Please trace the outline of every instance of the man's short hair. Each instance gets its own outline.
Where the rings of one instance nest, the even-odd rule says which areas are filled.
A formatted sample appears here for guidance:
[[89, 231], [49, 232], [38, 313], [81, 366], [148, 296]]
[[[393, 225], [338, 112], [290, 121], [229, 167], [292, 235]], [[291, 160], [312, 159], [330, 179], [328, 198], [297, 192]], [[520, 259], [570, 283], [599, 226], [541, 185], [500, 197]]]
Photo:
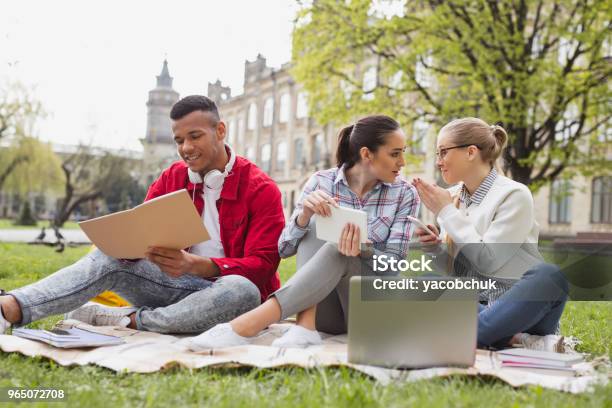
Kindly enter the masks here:
[[195, 111], [211, 112], [216, 121], [220, 121], [220, 118], [217, 107], [214, 101], [205, 96], [199, 95], [190, 95], [181, 99], [174, 104], [170, 112], [170, 118], [173, 120], [177, 120]]

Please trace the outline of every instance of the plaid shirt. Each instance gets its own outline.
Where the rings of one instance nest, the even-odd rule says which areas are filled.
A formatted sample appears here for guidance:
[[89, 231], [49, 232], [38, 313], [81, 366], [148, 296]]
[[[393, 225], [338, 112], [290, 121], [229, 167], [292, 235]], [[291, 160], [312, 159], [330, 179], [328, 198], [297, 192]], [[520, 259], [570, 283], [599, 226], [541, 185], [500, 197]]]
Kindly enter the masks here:
[[305, 234], [309, 231], [308, 227], [302, 228], [296, 224], [296, 219], [303, 208], [302, 202], [307, 195], [316, 190], [321, 190], [338, 200], [340, 206], [366, 211], [368, 218], [368, 238], [373, 244], [373, 254], [385, 255], [397, 259], [404, 259], [408, 252], [408, 245], [413, 229], [407, 215], [416, 216], [420, 205], [420, 199], [414, 187], [400, 176], [392, 183], [379, 182], [361, 199], [351, 190], [347, 182], [343, 167], [329, 169], [316, 172], [307, 182], [295, 208], [279, 239], [279, 253], [282, 258], [286, 258], [295, 254], [300, 241]]

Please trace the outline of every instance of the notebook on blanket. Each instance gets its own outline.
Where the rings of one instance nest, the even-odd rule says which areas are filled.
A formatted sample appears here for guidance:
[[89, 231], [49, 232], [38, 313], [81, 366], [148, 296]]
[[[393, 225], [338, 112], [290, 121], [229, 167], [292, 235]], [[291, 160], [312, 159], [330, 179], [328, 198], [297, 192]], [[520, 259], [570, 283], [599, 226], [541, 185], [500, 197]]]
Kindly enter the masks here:
[[51, 331], [34, 329], [17, 328], [13, 330], [12, 334], [16, 336], [29, 339], [43, 342], [59, 348], [73, 348], [94, 347], [118, 345], [126, 342], [121, 338], [92, 332], [77, 328], [61, 329], [55, 329]]
[[525, 370], [531, 372], [540, 374], [573, 376], [576, 373], [572, 366], [583, 361], [583, 357], [579, 354], [566, 354], [533, 350], [522, 348], [515, 348], [511, 349], [501, 350], [497, 352], [497, 357], [501, 362], [502, 367]]

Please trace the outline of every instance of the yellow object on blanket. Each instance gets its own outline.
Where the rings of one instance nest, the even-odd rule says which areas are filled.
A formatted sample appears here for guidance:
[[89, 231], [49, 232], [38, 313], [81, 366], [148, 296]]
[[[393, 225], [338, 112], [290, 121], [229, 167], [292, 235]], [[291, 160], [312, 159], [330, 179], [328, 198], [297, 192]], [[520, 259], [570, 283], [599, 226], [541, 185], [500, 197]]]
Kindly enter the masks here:
[[[111, 291], [106, 291], [102, 293], [91, 299], [91, 301], [105, 305], [110, 306], [115, 306], [119, 307], [124, 306], [128, 306], [131, 304], [115, 293]], [[93, 244], [91, 250], [95, 249], [95, 245], [94, 247]]]

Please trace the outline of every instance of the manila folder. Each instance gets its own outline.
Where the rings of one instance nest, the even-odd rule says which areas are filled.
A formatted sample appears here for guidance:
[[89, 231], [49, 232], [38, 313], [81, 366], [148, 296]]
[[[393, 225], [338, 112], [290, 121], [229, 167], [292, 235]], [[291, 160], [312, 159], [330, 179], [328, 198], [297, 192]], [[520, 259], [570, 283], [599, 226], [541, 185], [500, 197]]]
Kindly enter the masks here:
[[122, 259], [131, 259], [144, 258], [145, 252], [149, 246], [153, 246], [177, 249], [181, 249], [210, 239], [209, 235], [203, 224], [202, 220], [190, 199], [187, 191], [183, 189], [150, 200], [132, 209], [118, 212], [78, 223], [81, 228], [96, 247], [109, 256]]

